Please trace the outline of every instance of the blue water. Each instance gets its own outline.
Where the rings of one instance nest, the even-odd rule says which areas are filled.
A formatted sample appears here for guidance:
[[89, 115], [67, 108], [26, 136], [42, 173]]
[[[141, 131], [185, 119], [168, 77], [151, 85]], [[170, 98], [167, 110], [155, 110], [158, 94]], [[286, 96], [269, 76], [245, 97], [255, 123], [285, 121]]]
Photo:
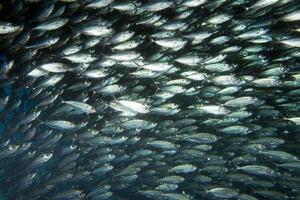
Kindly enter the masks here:
[[[4, 120], [0, 123], [0, 134], [3, 133], [11, 119], [18, 113], [23, 112], [28, 112], [34, 105], [34, 101], [28, 98], [30, 95], [32, 91], [32, 89], [31, 88], [27, 88], [17, 89], [19, 91], [15, 92], [19, 95], [15, 96], [13, 96], [13, 92], [14, 92], [12, 87], [11, 85], [0, 89], [0, 98], [4, 98], [8, 96], [9, 98], [8, 104], [13, 101], [12, 100], [16, 101], [21, 100], [21, 105], [19, 106], [13, 111], [9, 113], [6, 113], [5, 116]], [[0, 108], [0, 114], [2, 114], [4, 110]], [[0, 53], [0, 61], [3, 56], [4, 55]], [[0, 79], [1, 81], [1, 76]]]

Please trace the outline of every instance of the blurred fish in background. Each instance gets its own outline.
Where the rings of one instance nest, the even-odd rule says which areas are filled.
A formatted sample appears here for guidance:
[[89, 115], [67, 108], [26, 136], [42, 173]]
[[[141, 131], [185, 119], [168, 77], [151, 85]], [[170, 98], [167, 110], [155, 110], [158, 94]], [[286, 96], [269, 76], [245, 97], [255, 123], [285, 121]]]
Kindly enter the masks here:
[[300, 115], [300, 2], [295, 0], [124, 0], [8, 0], [0, 3], [0, 199], [15, 200], [110, 200], [132, 200], [137, 199], [172, 200], [225, 199], [249, 200], [262, 199], [295, 200], [300, 199], [300, 139], [299, 135]]

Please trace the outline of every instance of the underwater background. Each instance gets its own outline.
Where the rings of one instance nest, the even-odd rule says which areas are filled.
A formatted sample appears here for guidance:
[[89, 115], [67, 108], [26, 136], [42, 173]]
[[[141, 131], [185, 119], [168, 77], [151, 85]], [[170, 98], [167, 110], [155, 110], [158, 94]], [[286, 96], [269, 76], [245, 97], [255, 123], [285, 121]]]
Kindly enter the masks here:
[[174, 200], [223, 199], [253, 200], [258, 199], [300, 199], [300, 162], [299, 158], [300, 144], [299, 130], [300, 120], [299, 103], [300, 85], [300, 2], [295, 0], [125, 0], [11, 0], [0, 2], [0, 199], [11, 200], [57, 199], [65, 200], [94, 199], [131, 200], [135, 199]]

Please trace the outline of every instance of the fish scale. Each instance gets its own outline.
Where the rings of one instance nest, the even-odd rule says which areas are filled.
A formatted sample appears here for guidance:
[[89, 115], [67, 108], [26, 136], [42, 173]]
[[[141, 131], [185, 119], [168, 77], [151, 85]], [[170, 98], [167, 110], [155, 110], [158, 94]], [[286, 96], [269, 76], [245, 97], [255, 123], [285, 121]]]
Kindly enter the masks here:
[[0, 158], [0, 198], [11, 199], [138, 199], [182, 200], [235, 198], [240, 199], [297, 199], [299, 186], [298, 133], [300, 118], [298, 109], [299, 99], [299, 38], [300, 3], [292, 0], [241, 0], [237, 1], [213, 0], [155, 0], [151, 1], [137, 0], [132, 1], [110, 0], [24, 0], [0, 1]]

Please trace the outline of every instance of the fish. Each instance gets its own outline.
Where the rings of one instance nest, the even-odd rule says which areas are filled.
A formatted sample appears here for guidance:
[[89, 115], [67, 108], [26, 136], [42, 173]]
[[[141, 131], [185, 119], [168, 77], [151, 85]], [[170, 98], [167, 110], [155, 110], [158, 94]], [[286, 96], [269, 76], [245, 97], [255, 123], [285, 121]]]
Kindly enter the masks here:
[[62, 103], [69, 105], [73, 106], [72, 107], [77, 109], [83, 112], [88, 114], [93, 113], [97, 112], [96, 111], [95, 108], [94, 108], [90, 105], [86, 103], [74, 101], [67, 101], [63, 100]]
[[2, 21], [0, 24], [0, 34], [8, 34], [13, 33], [19, 31], [23, 29], [23, 27], [21, 26], [10, 22]]
[[68, 71], [67, 66], [62, 63], [46, 63], [48, 64], [43, 64], [37, 67], [38, 68], [47, 72], [60, 73]]
[[238, 194], [237, 192], [229, 188], [213, 188], [215, 189], [211, 189], [206, 192], [209, 194], [211, 194], [216, 197], [221, 198], [235, 198]]
[[299, 53], [299, 2], [290, 0], [240, 0], [236, 1], [216, 0], [160, 0], [146, 1], [88, 0], [84, 1], [72, 0], [15, 0], [1, 2], [0, 43], [0, 199], [88, 199], [129, 199], [187, 200], [202, 199], [299, 199], [299, 181], [299, 97], [300, 92]]
[[116, 110], [121, 111], [127, 113], [131, 113], [135, 114], [136, 113], [140, 113], [144, 114], [149, 112], [149, 108], [148, 106], [138, 102], [127, 100], [114, 100], [110, 102], [110, 107]]
[[75, 126], [72, 122], [61, 120], [54, 120], [46, 122], [45, 121], [45, 125], [46, 125], [55, 129], [66, 130], [75, 128]]
[[64, 26], [68, 23], [69, 19], [65, 18], [55, 18], [51, 19], [45, 22], [40, 24], [37, 26], [33, 28], [33, 30], [44, 31], [50, 31], [58, 29]]

